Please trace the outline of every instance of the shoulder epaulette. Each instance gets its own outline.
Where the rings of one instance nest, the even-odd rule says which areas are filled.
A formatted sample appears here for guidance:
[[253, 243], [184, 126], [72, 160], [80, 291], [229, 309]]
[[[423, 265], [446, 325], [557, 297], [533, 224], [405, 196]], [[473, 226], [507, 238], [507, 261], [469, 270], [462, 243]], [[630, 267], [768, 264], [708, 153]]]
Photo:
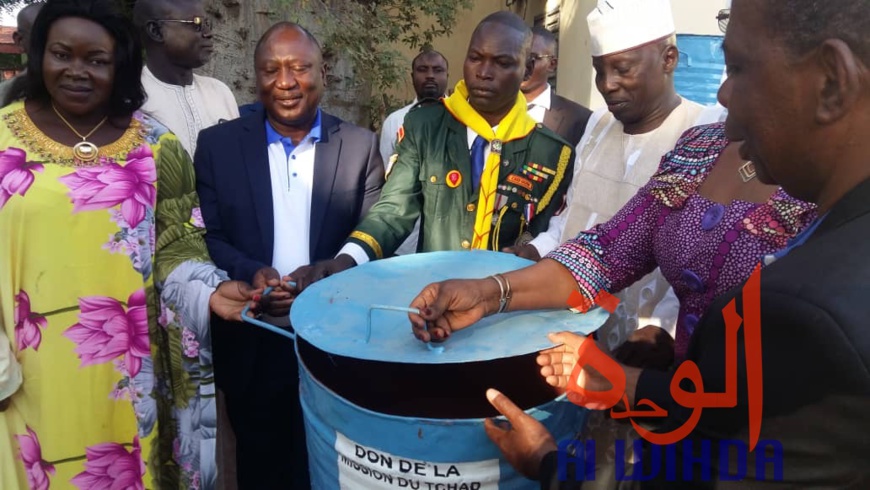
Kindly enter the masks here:
[[541, 123], [536, 123], [536, 129], [538, 133], [544, 135], [553, 140], [560, 145], [566, 145], [573, 149], [571, 145], [559, 135], [545, 126]]

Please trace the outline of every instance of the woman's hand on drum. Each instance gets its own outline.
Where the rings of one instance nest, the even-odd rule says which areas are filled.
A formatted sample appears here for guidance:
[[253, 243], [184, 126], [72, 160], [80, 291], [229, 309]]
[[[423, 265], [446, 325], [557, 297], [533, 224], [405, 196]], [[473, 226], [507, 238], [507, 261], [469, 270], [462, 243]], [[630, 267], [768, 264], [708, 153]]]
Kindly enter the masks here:
[[241, 321], [241, 313], [245, 306], [250, 306], [252, 310], [247, 313], [251, 317], [260, 308], [258, 303], [261, 298], [262, 289], [255, 289], [248, 284], [242, 281], [225, 281], [220, 283], [209, 299], [209, 308], [216, 314], [224, 319], [234, 321]]
[[455, 331], [470, 326], [484, 317], [497, 311], [500, 292], [498, 283], [490, 278], [471, 280], [451, 280], [427, 285], [411, 303], [411, 307], [420, 310], [420, 314], [409, 313], [409, 318], [411, 322], [414, 335], [423, 342], [444, 341]]
[[548, 384], [561, 390], [566, 390], [569, 378], [577, 361], [577, 354], [580, 346], [588, 337], [570, 332], [548, 333], [548, 339], [555, 344], [561, 344], [541, 352], [536, 360], [541, 367], [540, 372]]
[[[624, 401], [628, 402], [629, 408], [634, 406], [637, 383], [643, 369], [627, 366], [618, 362], [594, 343], [591, 350], [600, 351], [598, 355], [586, 357], [586, 363], [577, 378], [577, 385], [589, 393], [581, 396], [576, 392], [568, 394], [568, 399], [577, 404], [593, 410], [610, 409], [613, 405], [602, 406], [605, 399], [613, 389], [621, 390], [617, 406], [625, 408]], [[548, 338], [558, 346], [542, 351], [536, 360], [541, 368], [540, 372], [548, 384], [561, 390], [567, 390], [570, 377], [578, 362], [578, 351], [584, 342], [596, 342], [593, 338], [569, 332], [549, 333]], [[617, 379], [621, 379], [619, 388], [614, 388]], [[608, 378], [607, 373], [613, 378]]]

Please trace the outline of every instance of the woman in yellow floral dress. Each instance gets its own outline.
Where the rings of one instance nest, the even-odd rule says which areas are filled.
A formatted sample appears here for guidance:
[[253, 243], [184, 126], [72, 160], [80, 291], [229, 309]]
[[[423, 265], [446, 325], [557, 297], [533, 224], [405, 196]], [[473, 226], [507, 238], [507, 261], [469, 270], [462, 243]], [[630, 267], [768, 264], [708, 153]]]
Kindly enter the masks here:
[[46, 4], [33, 26], [27, 99], [0, 110], [0, 489], [208, 488], [215, 480], [214, 448], [215, 414], [209, 331], [210, 309], [226, 318], [235, 318], [254, 293], [247, 285], [230, 281], [210, 263], [203, 242], [191, 160], [167, 128], [136, 111], [145, 99], [140, 85], [141, 49], [128, 24], [107, 1], [54, 0]]

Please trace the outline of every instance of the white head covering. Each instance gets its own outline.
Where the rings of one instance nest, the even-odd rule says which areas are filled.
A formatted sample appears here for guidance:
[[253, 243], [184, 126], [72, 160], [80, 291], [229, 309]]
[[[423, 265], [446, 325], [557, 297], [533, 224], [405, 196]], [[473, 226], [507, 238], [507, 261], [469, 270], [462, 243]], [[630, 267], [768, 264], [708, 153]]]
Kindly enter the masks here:
[[588, 15], [587, 20], [591, 36], [592, 57], [603, 56], [629, 50], [672, 35], [676, 32], [670, 0], [599, 0], [598, 7]]

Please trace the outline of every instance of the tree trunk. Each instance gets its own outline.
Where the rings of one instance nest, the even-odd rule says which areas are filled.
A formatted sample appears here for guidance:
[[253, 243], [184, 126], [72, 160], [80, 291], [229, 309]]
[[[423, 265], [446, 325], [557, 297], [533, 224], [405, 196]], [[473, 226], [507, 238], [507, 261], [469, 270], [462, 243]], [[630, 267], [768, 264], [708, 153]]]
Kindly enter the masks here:
[[[198, 73], [219, 79], [229, 86], [240, 105], [256, 101], [255, 85], [254, 52], [257, 41], [269, 27], [280, 20], [286, 19], [295, 21], [307, 28], [323, 45], [323, 40], [319, 33], [317, 18], [325, 13], [314, 11], [315, 2], [305, 2], [301, 0], [205, 0], [206, 13], [214, 19], [214, 35], [215, 49], [210, 63], [199, 69]], [[354, 78], [353, 67], [340, 59], [327, 59], [328, 70], [327, 81], [327, 90], [321, 105], [325, 110], [344, 119], [360, 125], [367, 125], [363, 103], [369, 95], [364, 88], [354, 88], [351, 82]]]

